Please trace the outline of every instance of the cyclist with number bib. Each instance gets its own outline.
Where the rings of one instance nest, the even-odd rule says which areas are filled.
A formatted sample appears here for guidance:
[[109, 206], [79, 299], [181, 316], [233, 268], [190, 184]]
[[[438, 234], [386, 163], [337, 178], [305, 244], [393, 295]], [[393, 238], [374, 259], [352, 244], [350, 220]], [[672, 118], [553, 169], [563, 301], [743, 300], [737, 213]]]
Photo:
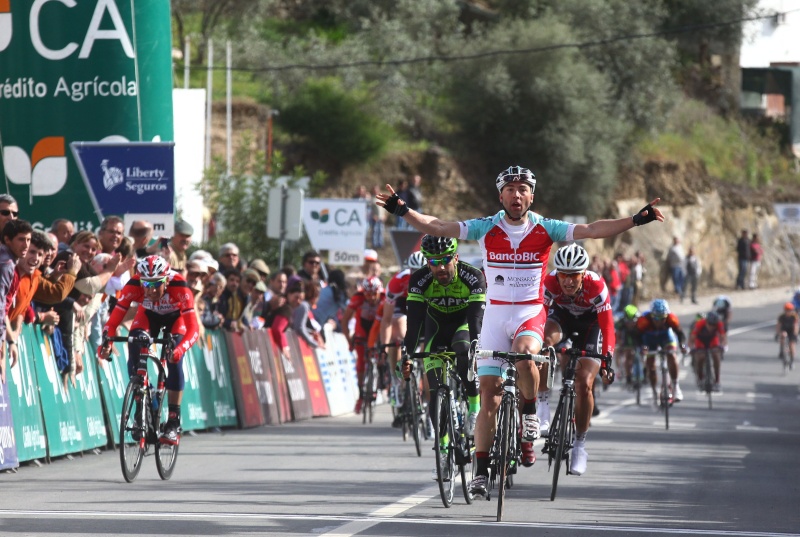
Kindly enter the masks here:
[[[343, 314], [342, 321], [342, 329], [349, 343], [350, 350], [355, 350], [357, 358], [356, 363], [357, 378], [360, 394], [356, 404], [354, 412], [360, 414], [363, 403], [363, 389], [362, 385], [366, 366], [366, 352], [370, 331], [376, 319], [376, 314], [380, 303], [384, 297], [384, 289], [381, 281], [376, 275], [362, 280], [359, 291], [352, 296]], [[350, 321], [355, 315], [356, 320], [355, 329], [351, 335], [349, 326]]]
[[[614, 323], [609, 291], [604, 279], [595, 272], [586, 270], [589, 265], [589, 257], [585, 249], [576, 243], [557, 249], [554, 259], [555, 270], [544, 278], [544, 303], [548, 310], [548, 315], [544, 330], [544, 345], [556, 346], [567, 338], [571, 338], [573, 347], [606, 355], [605, 365], [611, 365], [615, 342]], [[576, 439], [570, 461], [570, 472], [577, 475], [585, 474], [588, 457], [585, 447], [585, 442], [594, 406], [593, 387], [595, 378], [603, 365], [599, 359], [583, 357], [578, 359], [575, 374], [575, 389], [577, 398], [575, 409]], [[538, 413], [542, 430], [549, 429], [550, 412], [548, 400], [549, 390], [546, 385], [547, 365], [543, 365], [540, 377]], [[564, 357], [560, 360], [565, 368], [568, 358]]]
[[[681, 350], [685, 349], [685, 334], [676, 315], [670, 312], [669, 305], [665, 299], [655, 299], [651, 305], [651, 309], [640, 317], [637, 323], [642, 345], [654, 350], [659, 346], [667, 352], [668, 367], [672, 385], [672, 392], [674, 401], [679, 402], [683, 400], [683, 394], [678, 382], [679, 372], [679, 366], [676, 354], [676, 344], [680, 344]], [[658, 405], [657, 388], [657, 374], [654, 354], [646, 358], [646, 366], [653, 394], [653, 403]]]
[[[468, 414], [464, 432], [469, 436], [473, 435], [480, 404], [479, 393], [475, 382], [468, 382], [468, 352], [471, 341], [477, 339], [481, 331], [485, 306], [486, 279], [478, 268], [458, 260], [457, 239], [425, 235], [420, 245], [428, 265], [412, 273], [409, 280], [408, 307], [408, 329], [404, 342], [407, 351], [412, 352], [424, 336], [425, 343], [424, 352], [435, 352], [442, 346], [456, 353], [456, 368], [464, 386], [468, 401]], [[440, 369], [431, 365], [426, 358], [425, 365], [430, 393], [429, 415], [435, 428], [438, 424], [438, 411], [434, 394], [439, 386]], [[406, 362], [404, 377], [408, 375], [410, 364]]]
[[[168, 419], [164, 433], [160, 441], [165, 444], [178, 445], [180, 438], [181, 402], [185, 382], [181, 361], [183, 356], [196, 341], [199, 334], [197, 319], [194, 309], [194, 299], [192, 291], [185, 279], [177, 272], [171, 269], [169, 263], [159, 255], [151, 255], [138, 260], [136, 273], [122, 288], [119, 299], [104, 328], [104, 334], [110, 337], [116, 336], [116, 332], [132, 302], [139, 303], [130, 331], [132, 340], [129, 344], [128, 369], [131, 376], [136, 374], [141, 344], [137, 339], [138, 334], [146, 333], [155, 338], [163, 326], [171, 334], [175, 342], [173, 354], [167, 365], [168, 373], [166, 384], [168, 392]], [[110, 345], [97, 347], [100, 358], [108, 358]]]
[[[415, 271], [426, 266], [425, 258], [422, 253], [418, 251], [410, 255], [406, 264], [406, 268], [396, 273], [389, 281], [386, 288], [386, 298], [383, 303], [380, 318], [380, 344], [401, 343], [405, 337], [407, 329], [407, 301], [410, 275]], [[387, 352], [389, 363], [390, 371], [395, 371], [397, 364], [399, 351], [398, 347], [390, 347]], [[400, 392], [399, 381], [395, 375], [391, 375], [393, 388], [396, 394]], [[402, 417], [397, 413], [392, 424], [395, 429], [402, 426]], [[396, 398], [395, 405], [399, 406], [400, 402]]]
[[721, 392], [720, 381], [720, 373], [722, 353], [722, 349], [727, 343], [724, 324], [716, 311], [711, 311], [703, 318], [697, 320], [692, 329], [690, 337], [690, 345], [693, 350], [695, 371], [698, 387], [702, 389], [704, 381], [705, 350], [709, 350], [713, 363], [714, 380], [712, 390], [717, 393]]
[[[486, 350], [538, 353], [542, 347], [546, 310], [543, 305], [542, 280], [552, 244], [558, 241], [610, 237], [640, 225], [665, 218], [655, 206], [659, 199], [654, 200], [632, 217], [613, 220], [602, 220], [587, 224], [574, 224], [545, 218], [529, 210], [533, 202], [536, 179], [529, 169], [513, 166], [499, 173], [494, 183], [503, 209], [493, 216], [463, 221], [445, 221], [410, 209], [387, 184], [389, 194], [381, 193], [376, 196], [376, 203], [405, 221], [420, 232], [436, 236], [479, 241], [488, 285], [485, 321], [480, 338], [480, 346]], [[503, 361], [484, 357], [478, 361], [481, 403], [475, 434], [476, 452], [476, 477], [469, 486], [473, 494], [485, 496], [488, 477], [489, 452], [496, 425], [496, 415], [502, 393]], [[518, 385], [522, 400], [523, 432], [523, 465], [530, 466], [536, 461], [532, 443], [540, 432], [536, 411], [536, 397], [539, 380], [538, 368], [529, 361], [521, 361], [518, 366]]]

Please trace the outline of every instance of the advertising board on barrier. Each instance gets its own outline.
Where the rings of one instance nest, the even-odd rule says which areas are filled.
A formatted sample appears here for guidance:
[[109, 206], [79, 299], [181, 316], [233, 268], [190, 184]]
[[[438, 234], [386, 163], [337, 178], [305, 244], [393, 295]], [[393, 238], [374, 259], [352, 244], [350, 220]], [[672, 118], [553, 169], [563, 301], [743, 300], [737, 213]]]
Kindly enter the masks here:
[[276, 397], [274, 366], [270, 352], [267, 332], [263, 330], [245, 332], [242, 334], [245, 348], [250, 360], [251, 368], [259, 400], [261, 405], [266, 424], [275, 425], [280, 423], [278, 404]]
[[[33, 351], [36, 347], [35, 338], [32, 327], [25, 325], [17, 341], [18, 353], [18, 361], [16, 366], [9, 370], [7, 380], [9, 389], [6, 393], [6, 400], [14, 416], [14, 435], [17, 457], [20, 462], [47, 457], [47, 446], [45, 430], [39, 396], [38, 383], [34, 363], [35, 355]], [[0, 407], [0, 414], [4, 411]]]
[[228, 351], [224, 336], [220, 331], [214, 330], [205, 332], [206, 346], [199, 340], [190, 350], [191, 356], [189, 363], [194, 364], [197, 381], [197, 393], [207, 414], [203, 428], [216, 427], [236, 426], [238, 422], [233, 383], [230, 372]]
[[[114, 343], [114, 349], [118, 352], [112, 353], [110, 361], [102, 360], [98, 367], [98, 378], [109, 429], [111, 433], [111, 443], [115, 446], [119, 435], [119, 428], [124, 395], [129, 381], [129, 376], [127, 366], [128, 349], [126, 343]], [[127, 331], [121, 326], [117, 335], [127, 335]], [[96, 356], [96, 348], [91, 347], [92, 352], [91, 356]]]
[[240, 427], [245, 428], [263, 425], [265, 421], [262, 409], [245, 346], [241, 334], [229, 332], [225, 334], [229, 352], [233, 380], [237, 386], [235, 393]]
[[312, 416], [317, 417], [330, 416], [330, 410], [328, 405], [327, 396], [320, 374], [317, 360], [315, 355], [316, 349], [312, 349], [305, 341], [294, 335], [300, 350], [301, 357], [304, 367], [308, 394], [312, 408]]
[[13, 418], [7, 382], [0, 381], [0, 469], [16, 468], [19, 464]]
[[317, 351], [318, 364], [323, 385], [326, 392], [329, 406], [330, 414], [334, 416], [352, 412], [359, 393], [355, 371], [355, 357], [351, 351], [344, 335], [334, 331], [326, 324], [325, 329], [326, 349]]
[[292, 411], [284, 369], [283, 365], [282, 354], [272, 335], [271, 331], [267, 331], [269, 351], [269, 355], [273, 364], [274, 382], [275, 392], [277, 397], [280, 423], [284, 423], [292, 420]]
[[298, 345], [298, 338], [291, 330], [287, 330], [287, 336], [290, 346], [291, 351], [288, 356], [281, 354], [281, 358], [288, 389], [294, 420], [298, 421], [308, 419], [313, 416], [312, 406], [307, 387], [308, 387], [305, 370], [302, 357]]
[[366, 206], [364, 200], [322, 199], [306, 199], [303, 205], [303, 223], [308, 237], [315, 250], [341, 250], [345, 251], [364, 250], [368, 228], [368, 223], [366, 219]]

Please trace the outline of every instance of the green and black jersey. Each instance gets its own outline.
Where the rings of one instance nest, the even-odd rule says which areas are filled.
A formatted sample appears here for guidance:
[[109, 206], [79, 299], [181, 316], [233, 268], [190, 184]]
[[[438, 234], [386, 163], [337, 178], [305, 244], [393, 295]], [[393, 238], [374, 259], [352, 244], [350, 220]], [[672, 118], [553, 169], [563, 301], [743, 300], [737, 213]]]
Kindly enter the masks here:
[[415, 348], [427, 319], [439, 326], [448, 325], [468, 325], [470, 340], [477, 338], [480, 333], [485, 305], [486, 281], [482, 271], [472, 265], [458, 261], [454, 278], [447, 287], [440, 284], [429, 267], [424, 267], [412, 273], [409, 279], [409, 289], [407, 301], [407, 331], [404, 343], [409, 350]]

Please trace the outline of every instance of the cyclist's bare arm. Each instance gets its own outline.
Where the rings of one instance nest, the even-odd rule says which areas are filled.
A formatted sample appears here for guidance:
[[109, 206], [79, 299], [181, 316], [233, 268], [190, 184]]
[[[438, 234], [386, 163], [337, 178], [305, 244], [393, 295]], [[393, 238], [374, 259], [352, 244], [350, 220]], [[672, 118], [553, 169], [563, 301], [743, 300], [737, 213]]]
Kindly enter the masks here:
[[[573, 231], [573, 237], [577, 240], [591, 238], [595, 239], [600, 238], [607, 238], [617, 235], [634, 227], [633, 217], [624, 217], [626, 218], [600, 220], [587, 224], [576, 224]], [[660, 222], [664, 222], [664, 217], [661, 211], [654, 206], [660, 201], [660, 198], [656, 198], [648, 204], [652, 206], [655, 213], [656, 220]]]
[[[419, 231], [431, 235], [445, 237], [458, 238], [460, 233], [460, 227], [458, 222], [450, 221], [444, 221], [430, 215], [422, 214], [410, 209], [402, 218], [410, 225]], [[376, 204], [381, 207], [385, 207], [387, 202], [395, 193], [394, 188], [386, 184], [389, 194], [381, 193], [377, 194], [377, 199]], [[399, 200], [398, 205], [405, 205], [405, 201]]]
[[382, 346], [391, 342], [393, 316], [394, 312], [394, 305], [387, 301], [384, 304], [379, 331], [379, 342]]

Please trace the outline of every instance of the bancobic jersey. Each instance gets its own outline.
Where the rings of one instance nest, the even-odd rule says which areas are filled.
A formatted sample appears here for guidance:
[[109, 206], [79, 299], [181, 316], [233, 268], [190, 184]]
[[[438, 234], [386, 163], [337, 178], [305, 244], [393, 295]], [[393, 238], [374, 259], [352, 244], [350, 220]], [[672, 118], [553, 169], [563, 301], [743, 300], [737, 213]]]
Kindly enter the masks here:
[[553, 242], [572, 240], [574, 225], [563, 221], [548, 219], [530, 211], [527, 214], [528, 221], [521, 239], [512, 236], [512, 227], [503, 220], [506, 211], [501, 211], [493, 216], [459, 222], [460, 228], [459, 239], [478, 240], [482, 250], [488, 290], [487, 297], [491, 303], [526, 304], [542, 304], [543, 271], [546, 267]]
[[386, 290], [386, 301], [395, 305], [402, 305], [408, 295], [408, 287], [409, 277], [411, 273], [411, 269], [405, 269], [395, 274], [389, 281]]
[[561, 288], [556, 275], [558, 271], [553, 271], [544, 278], [544, 304], [549, 308], [556, 306], [565, 310], [577, 317], [590, 313], [598, 314], [611, 309], [608, 289], [603, 278], [593, 271], [585, 271], [581, 289], [574, 297], [570, 297], [562, 292]]
[[482, 275], [479, 269], [463, 262], [459, 261], [456, 266], [456, 274], [452, 282], [446, 286], [441, 285], [428, 267], [424, 267], [414, 272], [410, 278], [408, 302], [427, 302], [432, 309], [445, 314], [462, 310], [466, 308], [470, 302], [485, 302], [485, 292]]

